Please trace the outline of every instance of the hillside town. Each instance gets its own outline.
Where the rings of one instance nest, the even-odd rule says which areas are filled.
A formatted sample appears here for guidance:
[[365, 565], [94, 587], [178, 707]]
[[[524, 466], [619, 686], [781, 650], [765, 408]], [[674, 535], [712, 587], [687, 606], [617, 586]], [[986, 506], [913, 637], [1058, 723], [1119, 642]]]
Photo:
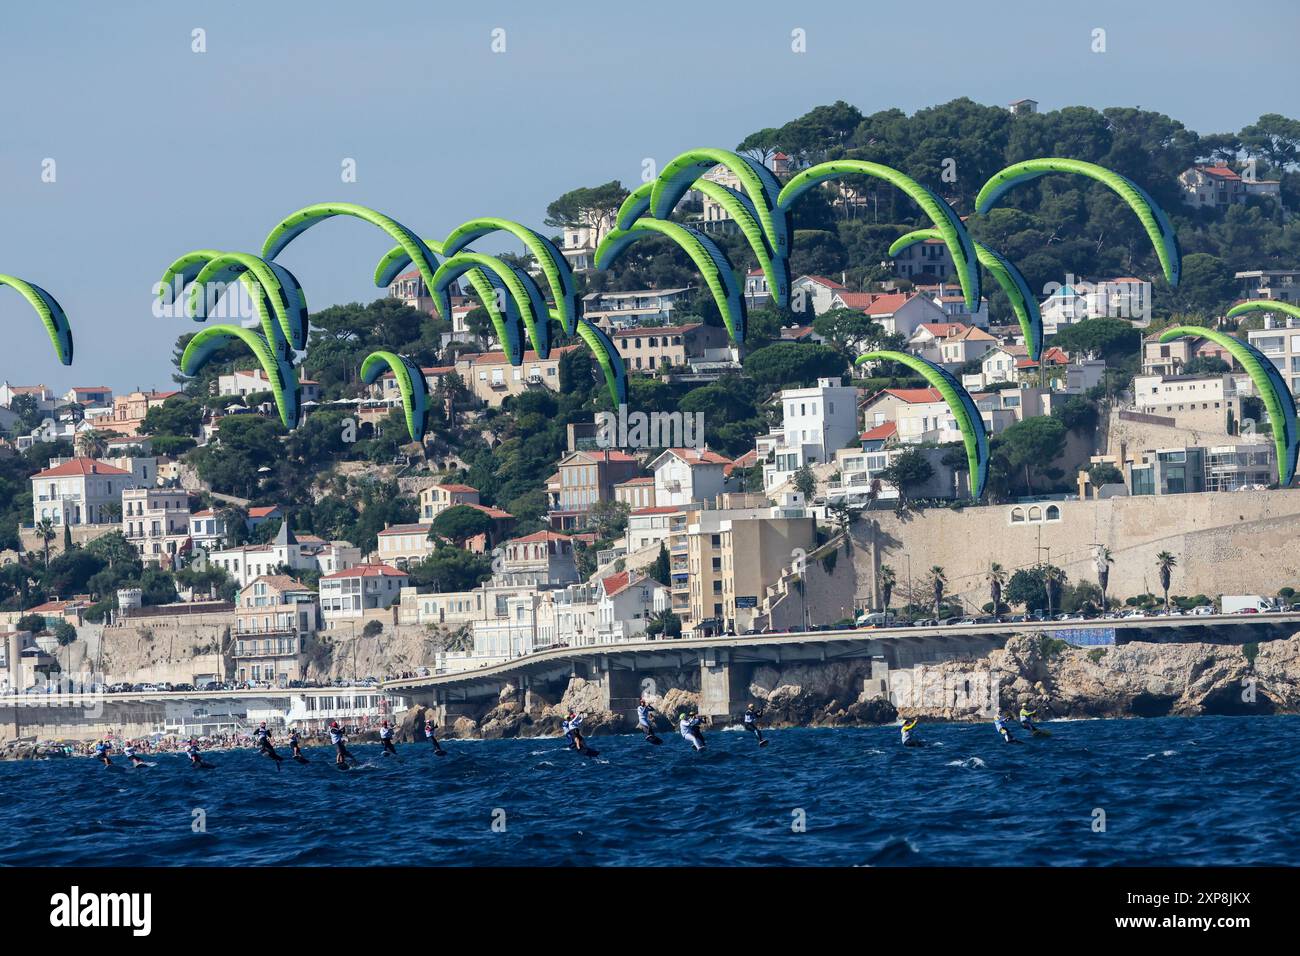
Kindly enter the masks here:
[[[1271, 358], [1293, 395], [1300, 394], [1300, 334], [1286, 310], [1227, 317], [1243, 299], [1300, 305], [1300, 260], [1244, 250], [1187, 254], [1176, 300], [1139, 254], [1101, 256], [1058, 243], [1037, 303], [1046, 343], [1036, 359], [1003, 293], [989, 285], [974, 310], [964, 301], [949, 247], [929, 238], [888, 257], [875, 251], [907, 210], [882, 207], [880, 192], [828, 185], [799, 233], [815, 251], [793, 260], [789, 307], [777, 307], [762, 268], [746, 268], [742, 287], [751, 329], [743, 346], [730, 340], [700, 283], [665, 249], [604, 272], [595, 268], [596, 248], [628, 191], [613, 183], [567, 193], [547, 210], [557, 246], [582, 284], [581, 315], [613, 340], [629, 381], [629, 402], [611, 439], [585, 352], [567, 343], [511, 364], [479, 300], [458, 286], [443, 317], [418, 269], [399, 273], [373, 305], [331, 307], [313, 315], [313, 343], [333, 342], [325, 360], [314, 344], [303, 367], [299, 428], [288, 434], [275, 423], [267, 373], [237, 354], [164, 387], [55, 389], [30, 380], [0, 382], [0, 477], [8, 500], [0, 561], [0, 621], [15, 636], [0, 682], [13, 691], [58, 679], [61, 652], [76, 642], [106, 680], [286, 687], [341, 679], [359, 643], [427, 639], [421, 660], [372, 654], [367, 677], [386, 678], [408, 666], [441, 673], [475, 668], [552, 648], [858, 625], [881, 611], [914, 618], [1052, 611], [1102, 614], [1157, 605], [1146, 548], [1125, 531], [1071, 533], [1061, 515], [1145, 498], [1262, 492], [1285, 496], [1260, 394], [1233, 354], [1209, 338], [1162, 341], [1162, 330], [1187, 322], [1231, 333]], [[1277, 160], [1241, 136], [1234, 152], [1207, 138], [1161, 189], [1209, 250], [1226, 225], [1250, 221], [1295, 245], [1295, 160]], [[1033, 558], [964, 570], [957, 554], [910, 565], [908, 531], [889, 549], [879, 544], [882, 523], [937, 512], [967, 523], [992, 510], [1035, 533]], [[429, 433], [413, 444], [399, 430], [403, 394], [392, 371], [366, 386], [337, 367], [366, 345], [340, 334], [361, 316], [382, 335], [427, 358], [419, 366], [431, 398]], [[974, 506], [959, 424], [941, 391], [897, 364], [854, 362], [880, 347], [906, 352], [946, 369], [970, 394], [994, 449], [987, 504]], [[101, 661], [116, 632], [183, 626], [197, 616], [216, 636], [209, 651], [109, 673]], [[818, 130], [873, 122], [839, 103], [749, 146], [780, 179], [807, 165]], [[681, 205], [686, 223], [726, 243], [738, 226], [708, 191], [691, 190]], [[1179, 556], [1185, 607], [1214, 603], [1214, 589], [1191, 553]], [[1029, 246], [1055, 213], [1031, 208], [997, 227]], [[988, 575], [1021, 576], [1012, 605], [986, 603]], [[1300, 578], [1281, 567], [1254, 588], [1287, 593]], [[1038, 116], [1036, 104], [1021, 100], [998, 125]], [[1080, 568], [1115, 563], [1107, 591]], [[735, 173], [720, 165], [705, 178], [735, 190]], [[834, 575], [836, 553], [849, 555], [856, 573]]]

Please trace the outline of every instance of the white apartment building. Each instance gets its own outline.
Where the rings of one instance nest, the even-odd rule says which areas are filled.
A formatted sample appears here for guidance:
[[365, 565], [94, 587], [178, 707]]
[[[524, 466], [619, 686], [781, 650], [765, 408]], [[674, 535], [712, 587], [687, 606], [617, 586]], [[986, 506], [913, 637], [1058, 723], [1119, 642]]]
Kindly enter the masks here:
[[731, 460], [706, 448], [669, 448], [662, 453], [649, 465], [654, 474], [654, 486], [653, 501], [660, 506], [680, 506], [715, 497], [725, 490], [728, 480], [725, 470]]
[[189, 519], [189, 535], [195, 547], [208, 551], [224, 547], [229, 537], [225, 519], [214, 509], [204, 509], [190, 514]]
[[409, 580], [407, 573], [384, 564], [359, 565], [322, 576], [319, 581], [320, 606], [326, 630], [334, 629], [342, 622], [362, 620], [371, 612], [388, 608], [397, 600]]
[[125, 537], [136, 549], [143, 561], [155, 563], [165, 567], [174, 567], [176, 558], [184, 549], [189, 538], [190, 516], [188, 505], [188, 494], [184, 489], [146, 487], [129, 489], [122, 493], [122, 530]]
[[493, 585], [499, 587], [523, 587], [546, 588], [561, 587], [579, 580], [572, 537], [550, 531], [540, 531], [532, 534], [506, 541], [502, 546], [499, 561], [494, 562]]
[[428, 524], [403, 524], [390, 526], [377, 534], [377, 549], [379, 561], [400, 569], [419, 563], [433, 553], [436, 545], [428, 538], [432, 526]]
[[1179, 427], [1228, 435], [1241, 420], [1240, 399], [1233, 376], [1227, 372], [1221, 375], [1199, 376], [1139, 376], [1134, 379], [1134, 395], [1136, 411], [1173, 418]]
[[94, 459], [80, 457], [64, 460], [52, 460], [50, 467], [31, 476], [34, 524], [48, 519], [58, 526], [115, 523], [120, 520], [122, 492], [138, 486], [137, 480], [131, 472]]
[[672, 325], [675, 310], [690, 291], [687, 287], [681, 288], [594, 292], [589, 293], [582, 298], [582, 309], [584, 318], [608, 331], [643, 325]]
[[1300, 395], [1300, 324], [1291, 316], [1281, 313], [1264, 313], [1264, 328], [1249, 330], [1247, 334], [1249, 343], [1258, 349], [1272, 361], [1290, 388], [1293, 395]]
[[857, 409], [858, 388], [840, 385], [837, 379], [820, 379], [815, 387], [783, 390], [780, 398], [783, 416], [781, 429], [759, 438], [756, 443], [758, 455], [763, 462], [764, 488], [770, 490], [785, 482], [793, 473], [806, 464], [829, 462], [837, 450], [855, 442], [859, 433]]
[[324, 542], [314, 538], [300, 542], [288, 527], [287, 522], [283, 522], [272, 543], [257, 545], [248, 545], [211, 551], [206, 560], [212, 566], [221, 567], [241, 588], [262, 575], [276, 574], [287, 568], [291, 572], [303, 570], [315, 570], [327, 574], [354, 567], [361, 563], [360, 549], [345, 541]]

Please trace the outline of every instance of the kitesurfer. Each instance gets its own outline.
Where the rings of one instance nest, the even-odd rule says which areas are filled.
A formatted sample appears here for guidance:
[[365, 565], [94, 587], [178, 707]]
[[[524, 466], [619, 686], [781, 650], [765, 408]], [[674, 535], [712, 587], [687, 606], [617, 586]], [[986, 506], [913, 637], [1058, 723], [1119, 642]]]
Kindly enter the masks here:
[[758, 725], [758, 720], [765, 712], [761, 709], [757, 709], [752, 701], [748, 706], [742, 717], [742, 723], [745, 730], [755, 734], [758, 744], [761, 746], [767, 744]]
[[434, 754], [440, 756], [445, 754], [445, 750], [441, 746], [438, 741], [435, 734], [435, 726], [432, 720], [426, 720], [424, 727], [424, 732], [426, 737], [432, 744]]
[[1011, 733], [1009, 727], [1012, 721], [1009, 715], [1005, 715], [999, 711], [993, 720], [996, 728], [1006, 743], [1016, 742], [1016, 738]]
[[1027, 702], [1021, 706], [1019, 713], [1019, 722], [1021, 727], [1034, 734], [1039, 732], [1033, 721], [1033, 717], [1036, 716], [1036, 710], [1030, 709]]
[[692, 744], [697, 751], [705, 748], [701, 729], [702, 719], [698, 714], [689, 714], [683, 711], [679, 716], [679, 731], [682, 737]]
[[574, 710], [569, 710], [567, 717], [561, 725], [566, 738], [574, 749], [580, 751], [585, 749], [585, 741], [579, 728], [585, 719], [585, 715], [577, 715]]
[[396, 751], [393, 742], [393, 729], [389, 724], [388, 720], [385, 719], [381, 721], [379, 736], [383, 748], [382, 752], [386, 755], [396, 755]]
[[336, 764], [340, 766], [346, 766], [346, 761], [350, 759], [355, 762], [356, 758], [348, 750], [346, 746], [346, 738], [336, 719], [330, 722], [328, 730], [331, 743], [336, 747]]
[[279, 770], [283, 758], [273, 749], [271, 735], [264, 720], [254, 732], [253, 737], [255, 743], [262, 754], [274, 760]]
[[904, 720], [900, 730], [902, 746], [922, 746], [921, 741], [914, 737], [913, 732], [919, 721], [915, 716], [909, 720]]
[[647, 741], [655, 737], [652, 720], [656, 712], [654, 707], [642, 698], [637, 705], [638, 728], [645, 734]]

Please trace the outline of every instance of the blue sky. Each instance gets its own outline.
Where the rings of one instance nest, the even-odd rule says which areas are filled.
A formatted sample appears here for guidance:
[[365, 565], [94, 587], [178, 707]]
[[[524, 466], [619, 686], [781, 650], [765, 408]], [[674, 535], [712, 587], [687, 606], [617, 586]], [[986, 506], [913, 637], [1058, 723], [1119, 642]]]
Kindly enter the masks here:
[[[156, 2], [88, 1], [7, 6], [0, 56], [0, 270], [37, 282], [63, 302], [73, 325], [78, 355], [72, 368], [59, 367], [38, 323], [14, 292], [0, 289], [0, 380], [70, 385], [167, 386], [173, 338], [194, 324], [152, 316], [150, 288], [176, 254], [203, 247], [256, 252], [272, 224], [309, 201], [344, 200], [373, 205], [424, 235], [440, 235], [472, 215], [498, 215], [540, 226], [547, 203], [569, 188], [614, 179], [637, 183], [644, 157], [661, 163], [690, 146], [733, 146], [750, 131], [791, 120], [813, 106], [843, 98], [866, 112], [897, 106], [908, 112], [963, 95], [991, 105], [1031, 96], [1047, 110], [1067, 105], [1135, 105], [1168, 113], [1200, 132], [1235, 131], [1264, 112], [1300, 113], [1294, 38], [1300, 34], [1300, 8], [1286, 0], [1264, 0], [1242, 9], [1196, 0], [1158, 6], [1133, 3], [1046, 4], [1041, 2], [872, 4], [851, 0], [805, 4], [748, 0], [742, 4], [565, 2], [561, 3]], [[336, 219], [299, 238], [279, 259], [300, 277], [312, 307], [377, 297], [369, 276], [388, 239], [361, 222]], [[1107, 53], [1090, 52], [1092, 29], [1106, 29]], [[807, 53], [791, 53], [791, 30], [806, 30]], [[357, 183], [339, 179], [344, 158], [357, 160]], [[191, 52], [193, 29], [206, 30], [207, 53]], [[492, 29], [505, 29], [506, 53], [490, 51]], [[57, 182], [40, 181], [45, 158], [57, 162]]]

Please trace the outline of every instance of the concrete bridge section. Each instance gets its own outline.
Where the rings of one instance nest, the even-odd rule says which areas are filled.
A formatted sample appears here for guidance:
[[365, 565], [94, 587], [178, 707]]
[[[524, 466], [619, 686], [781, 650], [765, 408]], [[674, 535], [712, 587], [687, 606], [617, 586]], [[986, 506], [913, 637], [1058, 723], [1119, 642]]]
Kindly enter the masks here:
[[1116, 643], [1140, 641], [1172, 643], [1193, 642], [1244, 644], [1255, 641], [1286, 638], [1300, 630], [1300, 613], [1157, 618], [914, 628], [883, 628], [653, 641], [549, 649], [479, 669], [384, 682], [383, 688], [432, 709], [442, 726], [459, 716], [477, 716], [508, 683], [524, 691], [526, 707], [534, 691], [556, 701], [571, 678], [581, 677], [598, 685], [603, 709], [625, 714], [634, 721], [635, 705], [658, 673], [681, 673], [698, 667], [702, 714], [717, 717], [733, 714], [749, 700], [748, 689], [754, 667], [871, 659], [867, 691], [873, 696], [887, 697], [890, 672], [949, 660], [982, 658], [1016, 634], [1045, 634], [1051, 637], [1105, 637], [1110, 630]]

